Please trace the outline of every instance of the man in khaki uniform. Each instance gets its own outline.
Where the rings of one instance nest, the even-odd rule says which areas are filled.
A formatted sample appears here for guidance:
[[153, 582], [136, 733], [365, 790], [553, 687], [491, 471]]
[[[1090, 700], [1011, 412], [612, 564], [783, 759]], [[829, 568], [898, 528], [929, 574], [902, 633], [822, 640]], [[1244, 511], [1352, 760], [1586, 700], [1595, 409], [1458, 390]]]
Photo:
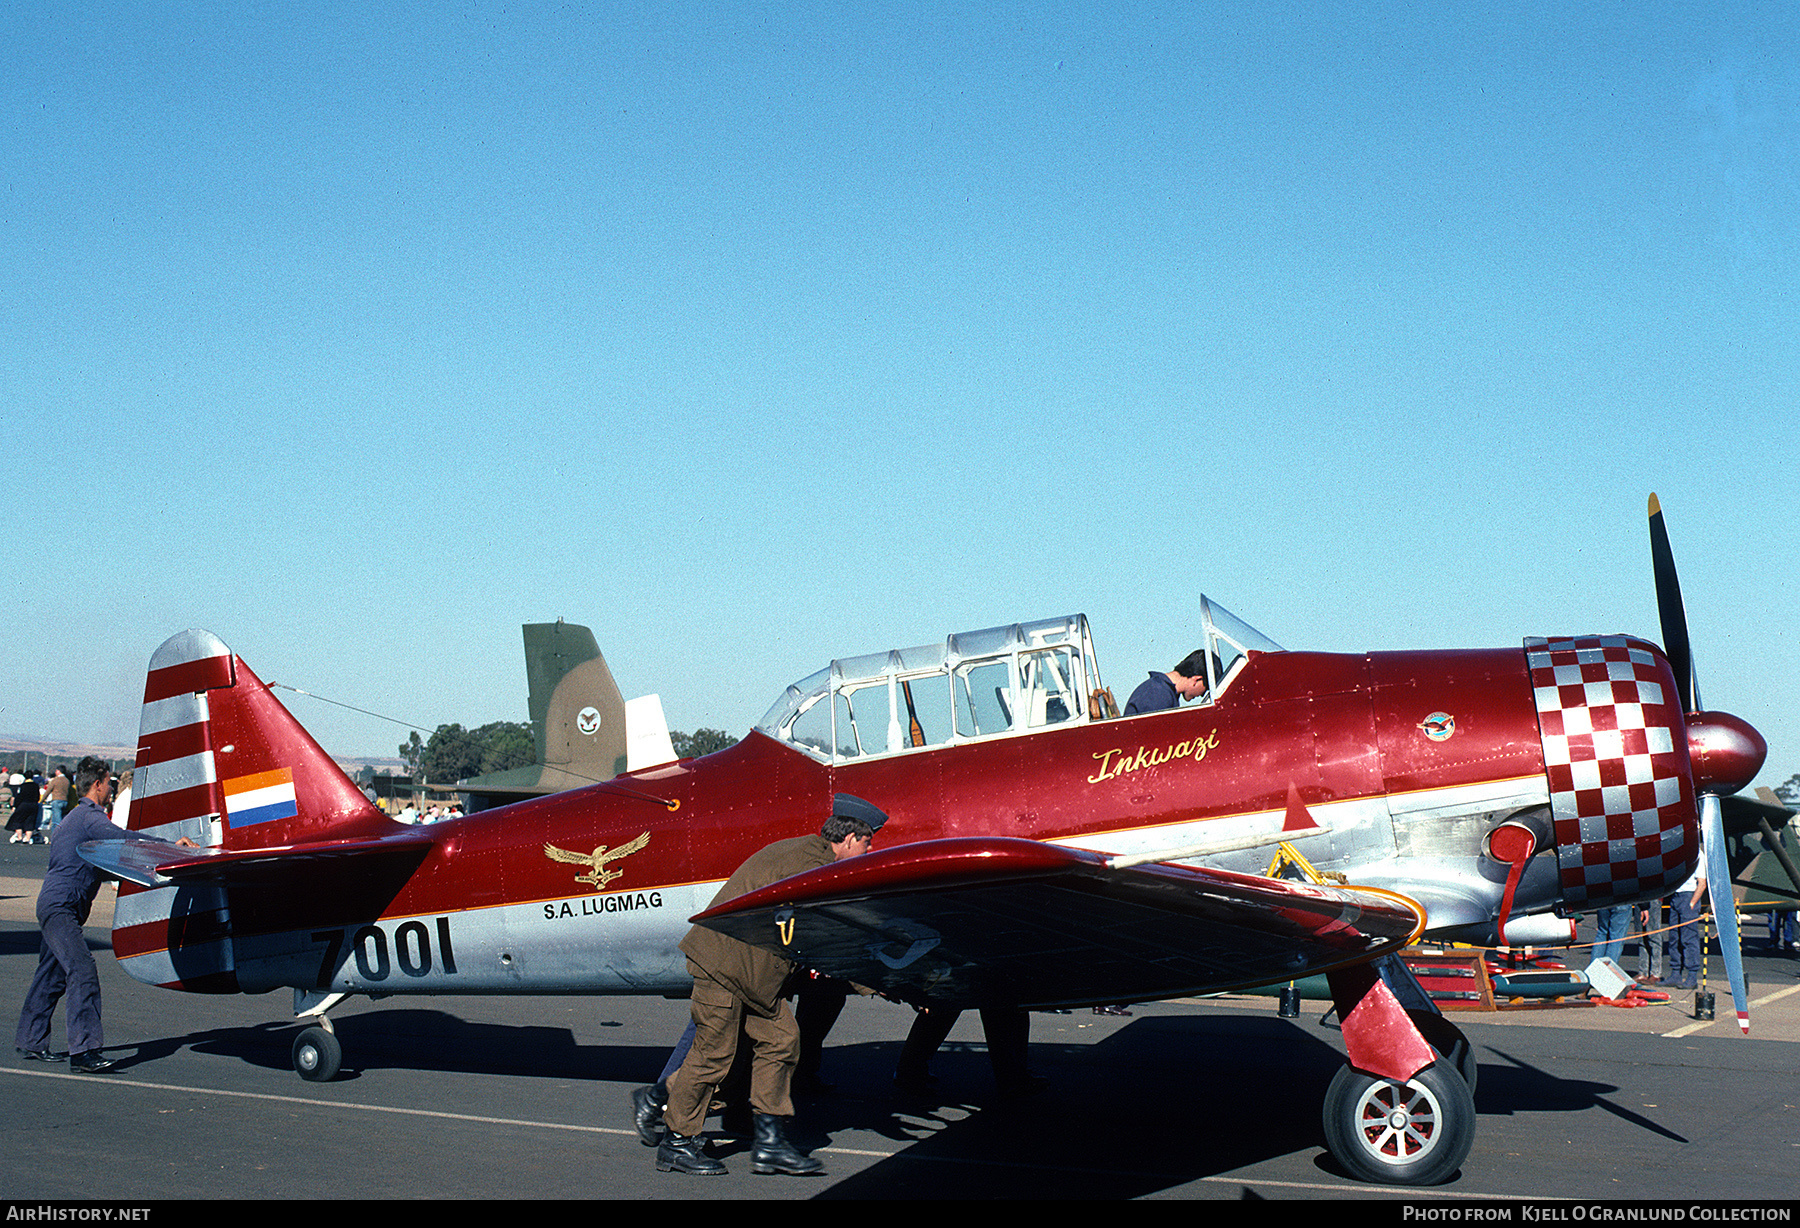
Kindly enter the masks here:
[[[795, 965], [781, 956], [696, 925], [680, 945], [694, 980], [691, 1004], [696, 1036], [685, 1060], [670, 1080], [663, 1120], [667, 1132], [657, 1150], [657, 1169], [702, 1175], [725, 1174], [725, 1166], [703, 1153], [700, 1137], [712, 1092], [728, 1073], [735, 1055], [740, 1028], [754, 1044], [750, 1097], [755, 1120], [752, 1172], [808, 1175], [824, 1171], [821, 1162], [796, 1150], [785, 1138], [784, 1120], [792, 1116], [791, 1083], [799, 1052], [799, 1031], [783, 992]], [[716, 906], [800, 872], [868, 852], [887, 815], [866, 801], [846, 794], [837, 794], [820, 834], [776, 842], [751, 855], [711, 902]]]

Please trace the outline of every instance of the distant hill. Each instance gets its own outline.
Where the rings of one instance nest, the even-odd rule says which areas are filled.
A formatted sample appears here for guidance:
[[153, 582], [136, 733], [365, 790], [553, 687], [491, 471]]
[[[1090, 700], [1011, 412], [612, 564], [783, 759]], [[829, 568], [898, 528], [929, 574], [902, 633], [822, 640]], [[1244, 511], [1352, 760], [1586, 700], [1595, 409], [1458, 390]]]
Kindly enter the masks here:
[[[118, 767], [129, 766], [135, 758], [135, 745], [97, 745], [0, 734], [0, 765], [14, 771], [27, 762], [34, 768], [46, 770], [60, 764], [72, 769], [83, 756], [93, 755], [106, 759]], [[400, 758], [346, 757], [333, 755], [333, 760], [351, 776], [366, 765], [378, 773], [385, 770], [394, 775], [402, 774], [406, 768]]]
[[93, 755], [115, 762], [132, 760], [135, 756], [135, 746], [85, 744], [49, 739], [0, 735], [0, 764], [15, 770], [25, 762], [36, 768], [53, 767], [59, 764], [72, 768], [84, 756]]

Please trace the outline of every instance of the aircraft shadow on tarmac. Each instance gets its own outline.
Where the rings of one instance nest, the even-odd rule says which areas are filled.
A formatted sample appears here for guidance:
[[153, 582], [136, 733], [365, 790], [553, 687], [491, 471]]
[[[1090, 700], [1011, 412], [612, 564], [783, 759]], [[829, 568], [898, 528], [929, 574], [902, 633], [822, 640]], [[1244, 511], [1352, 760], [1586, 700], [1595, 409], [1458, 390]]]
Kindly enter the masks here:
[[1510, 1115], [1516, 1112], [1582, 1112], [1596, 1108], [1670, 1141], [1685, 1143], [1691, 1141], [1682, 1135], [1606, 1099], [1623, 1089], [1618, 1085], [1559, 1077], [1489, 1044], [1485, 1052], [1500, 1058], [1504, 1065], [1489, 1063], [1481, 1067], [1478, 1083], [1480, 1112], [1485, 1115]]
[[[421, 1007], [400, 1007], [335, 1017], [332, 1025], [344, 1048], [344, 1065], [335, 1081], [352, 1081], [369, 1069], [399, 1069], [616, 1082], [643, 1081], [646, 1068], [652, 1080], [667, 1056], [667, 1047], [578, 1045], [567, 1027], [506, 1025], [467, 1021], [447, 1012]], [[299, 1026], [292, 1021], [220, 1028], [143, 1044], [139, 1050], [143, 1060], [187, 1047], [203, 1054], [237, 1059], [251, 1065], [292, 1075], [291, 1047]]]
[[[9, 955], [36, 956], [40, 949], [40, 936], [37, 930], [18, 929], [0, 932], [0, 957]], [[90, 942], [90, 949], [98, 949]]]
[[1000, 1101], [983, 1046], [946, 1044], [933, 1063], [940, 1108], [896, 1098], [889, 1083], [899, 1045], [827, 1049], [827, 1076], [855, 1070], [859, 1077], [840, 1079], [841, 1094], [803, 1103], [793, 1134], [808, 1149], [840, 1130], [867, 1130], [910, 1145], [904, 1152], [816, 1192], [819, 1198], [1132, 1198], [1299, 1151], [1318, 1150], [1321, 1169], [1337, 1172], [1325, 1154], [1320, 1108], [1327, 1085], [1342, 1063], [1341, 1053], [1310, 1028], [1270, 1016], [1150, 1016], [1135, 1019], [1096, 1045], [1032, 1044], [1031, 1067], [1049, 1080], [1045, 1091], [1024, 1100]]
[[[38, 956], [41, 946], [40, 932], [35, 928], [25, 929], [9, 929], [0, 931], [0, 956], [13, 955]], [[91, 931], [86, 934], [86, 944], [98, 961], [103, 954], [110, 955], [113, 949], [110, 940], [104, 936], [98, 937]]]
[[[1327, 1086], [1344, 1059], [1314, 1023], [1235, 1013], [1228, 1015], [1139, 1017], [1096, 1044], [1033, 1043], [1030, 1062], [1049, 1086], [1028, 1100], [999, 1099], [983, 1044], [948, 1042], [933, 1061], [937, 1095], [929, 1102], [899, 1097], [890, 1084], [901, 1040], [827, 1045], [824, 1075], [837, 1084], [836, 1094], [802, 1098], [790, 1134], [808, 1152], [865, 1132], [904, 1146], [901, 1152], [844, 1178], [830, 1177], [809, 1192], [818, 1198], [1017, 1197], [1132, 1198], [1298, 1153], [1311, 1152], [1316, 1175], [1346, 1176], [1326, 1154], [1319, 1110]], [[482, 1023], [425, 1007], [392, 1007], [334, 1019], [347, 1059], [339, 1079], [354, 1079], [367, 1069], [404, 1069], [594, 1081], [624, 1088], [653, 1081], [668, 1053], [660, 1044], [578, 1044], [568, 1027]], [[1684, 1143], [1682, 1136], [1606, 1100], [1616, 1086], [1560, 1078], [1492, 1046], [1484, 1046], [1476, 1109], [1485, 1117], [1527, 1112], [1583, 1112], [1596, 1107], [1664, 1138]], [[219, 1028], [143, 1043], [120, 1067], [149, 1063], [185, 1047], [288, 1075], [294, 1023], [267, 1023]], [[745, 1165], [747, 1146], [720, 1142], [720, 1158]], [[617, 1126], [630, 1125], [624, 1095], [618, 1096]]]
[[[998, 1099], [984, 1045], [948, 1042], [932, 1062], [939, 1095], [932, 1104], [898, 1097], [890, 1083], [902, 1040], [827, 1045], [824, 1075], [838, 1084], [836, 1094], [799, 1099], [799, 1113], [789, 1133], [807, 1151], [861, 1131], [904, 1145], [904, 1151], [859, 1173], [794, 1191], [824, 1197], [1133, 1197], [1300, 1151], [1315, 1151], [1320, 1171], [1338, 1173], [1325, 1153], [1319, 1105], [1343, 1057], [1312, 1028], [1273, 1017], [1229, 1016], [1135, 1018], [1099, 1044], [1035, 1043], [1031, 1066], [1049, 1081], [1043, 1093], [1017, 1102]], [[595, 1081], [617, 1085], [617, 1126], [630, 1126], [624, 1088], [654, 1081], [669, 1051], [663, 1046], [578, 1044], [569, 1028], [480, 1023], [424, 1007], [393, 1007], [333, 1019], [346, 1056], [340, 1081], [377, 1068]], [[208, 1029], [142, 1043], [131, 1053], [115, 1053], [122, 1069], [149, 1064], [185, 1048], [291, 1076], [293, 1022]], [[748, 1166], [737, 1144], [720, 1143], [721, 1158]]]

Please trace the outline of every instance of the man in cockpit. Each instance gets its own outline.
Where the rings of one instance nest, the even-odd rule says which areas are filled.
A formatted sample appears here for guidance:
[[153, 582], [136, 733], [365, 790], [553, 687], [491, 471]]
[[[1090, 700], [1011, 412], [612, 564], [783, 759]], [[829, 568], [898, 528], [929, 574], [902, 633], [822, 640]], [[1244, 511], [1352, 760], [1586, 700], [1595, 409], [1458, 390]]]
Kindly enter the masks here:
[[1123, 711], [1124, 716], [1158, 711], [1178, 707], [1182, 701], [1195, 699], [1207, 691], [1205, 660], [1206, 654], [1204, 649], [1192, 652], [1169, 672], [1152, 671], [1146, 680], [1137, 687], [1128, 700]]

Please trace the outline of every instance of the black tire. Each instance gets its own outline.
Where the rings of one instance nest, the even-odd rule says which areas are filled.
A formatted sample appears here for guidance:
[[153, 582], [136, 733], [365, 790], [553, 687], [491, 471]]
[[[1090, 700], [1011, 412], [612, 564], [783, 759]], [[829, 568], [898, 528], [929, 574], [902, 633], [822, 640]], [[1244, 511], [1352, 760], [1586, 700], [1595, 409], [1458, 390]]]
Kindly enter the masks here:
[[1475, 1095], [1478, 1073], [1478, 1066], [1473, 1046], [1462, 1032], [1442, 1015], [1424, 1011], [1408, 1010], [1407, 1014], [1427, 1042], [1441, 1058], [1447, 1059], [1464, 1081], [1471, 1096]]
[[1323, 1121], [1328, 1147], [1333, 1157], [1353, 1176], [1372, 1183], [1402, 1185], [1433, 1185], [1452, 1177], [1468, 1154], [1475, 1136], [1475, 1112], [1472, 1097], [1460, 1076], [1443, 1064], [1433, 1063], [1405, 1082], [1376, 1077], [1346, 1065], [1333, 1079], [1324, 1102]]
[[341, 1047], [334, 1034], [321, 1026], [304, 1028], [296, 1038], [292, 1051], [293, 1067], [303, 1080], [316, 1082], [331, 1081], [339, 1071], [341, 1060]]

